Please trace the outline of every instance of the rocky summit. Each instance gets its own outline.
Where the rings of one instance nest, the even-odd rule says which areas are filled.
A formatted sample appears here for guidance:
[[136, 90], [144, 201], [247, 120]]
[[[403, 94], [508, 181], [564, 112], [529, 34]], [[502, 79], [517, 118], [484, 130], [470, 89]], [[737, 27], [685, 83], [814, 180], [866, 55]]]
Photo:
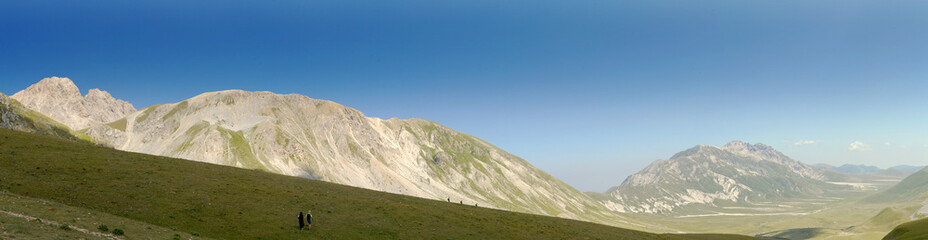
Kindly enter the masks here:
[[108, 141], [117, 149], [234, 166], [314, 179], [377, 190], [459, 203], [553, 216], [593, 220], [611, 212], [591, 198], [519, 158], [475, 137], [458, 132], [434, 122], [420, 119], [383, 119], [367, 117], [357, 110], [329, 101], [319, 100], [296, 94], [282, 95], [269, 92], [252, 92], [229, 90], [205, 93], [178, 103], [151, 106], [108, 124], [95, 126], [85, 131], [88, 135]]
[[82, 96], [77, 86], [68, 78], [51, 77], [46, 78], [11, 96], [28, 108], [43, 114], [67, 126], [72, 130], [84, 129], [94, 125], [110, 122], [119, 119], [137, 110], [130, 103], [113, 98], [108, 92], [97, 89], [89, 90], [86, 96]]
[[641, 171], [628, 177], [621, 185], [606, 192], [610, 197], [600, 199], [608, 208], [621, 212], [670, 213], [678, 208], [690, 205], [711, 205], [722, 202], [737, 203], [785, 198], [820, 192], [824, 177], [820, 171], [810, 166], [792, 159], [764, 144], [751, 144], [739, 141], [733, 141], [722, 147], [700, 145], [676, 154], [669, 159], [656, 161]]

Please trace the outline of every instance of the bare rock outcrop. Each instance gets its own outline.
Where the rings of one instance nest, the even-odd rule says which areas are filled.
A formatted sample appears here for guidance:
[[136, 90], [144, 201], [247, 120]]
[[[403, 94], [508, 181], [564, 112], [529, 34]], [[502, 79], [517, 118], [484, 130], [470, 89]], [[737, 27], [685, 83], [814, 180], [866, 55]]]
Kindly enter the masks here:
[[137, 111], [131, 104], [125, 101], [113, 98], [108, 92], [97, 89], [91, 89], [86, 96], [82, 96], [77, 86], [68, 78], [51, 77], [43, 79], [37, 83], [11, 96], [28, 108], [45, 115], [67, 126], [73, 130], [78, 130], [120, 119], [128, 114]]
[[54, 136], [67, 139], [75, 139], [67, 127], [41, 114], [26, 108], [18, 102], [1, 93], [0, 94], [0, 128], [9, 129], [25, 132]]

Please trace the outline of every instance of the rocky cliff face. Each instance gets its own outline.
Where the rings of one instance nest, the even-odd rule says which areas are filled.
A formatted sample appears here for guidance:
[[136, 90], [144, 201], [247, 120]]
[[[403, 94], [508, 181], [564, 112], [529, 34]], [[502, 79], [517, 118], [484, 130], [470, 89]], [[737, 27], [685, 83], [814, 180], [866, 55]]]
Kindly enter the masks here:
[[67, 127], [41, 114], [27, 108], [15, 100], [10, 98], [0, 92], [0, 128], [12, 129], [14, 130], [41, 134], [55, 136], [68, 139], [76, 138], [72, 135]]
[[676, 154], [668, 160], [658, 160], [639, 172], [630, 176], [619, 186], [611, 189], [607, 193], [612, 197], [601, 200], [607, 207], [621, 212], [670, 213], [677, 208], [692, 204], [712, 205], [719, 201], [734, 203], [743, 202], [768, 200], [821, 192], [824, 177], [820, 171], [808, 165], [795, 161], [766, 145], [758, 143], [753, 145], [739, 141], [734, 141], [722, 147], [700, 145]]
[[11, 96], [28, 108], [43, 114], [65, 125], [74, 130], [84, 129], [94, 125], [111, 122], [137, 110], [130, 103], [113, 98], [109, 93], [96, 89], [91, 89], [86, 96], [81, 96], [80, 91], [69, 78], [50, 77], [43, 80]]
[[98, 125], [89, 129], [86, 134], [107, 140], [118, 149], [261, 170], [295, 176], [300, 176], [354, 186], [433, 199], [440, 199], [524, 212], [604, 222], [610, 211], [594, 200], [521, 159], [477, 138], [422, 119], [382, 119], [366, 117], [361, 112], [330, 101], [318, 100], [299, 95], [280, 95], [268, 92], [250, 92], [231, 90], [203, 94], [179, 103], [152, 106], [105, 125]]

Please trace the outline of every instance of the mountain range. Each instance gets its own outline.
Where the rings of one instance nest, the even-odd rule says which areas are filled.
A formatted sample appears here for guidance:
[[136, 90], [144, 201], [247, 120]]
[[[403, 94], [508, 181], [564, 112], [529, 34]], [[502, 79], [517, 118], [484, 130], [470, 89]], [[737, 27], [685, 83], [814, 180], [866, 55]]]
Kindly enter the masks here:
[[[604, 193], [582, 193], [525, 161], [481, 139], [424, 119], [384, 119], [369, 117], [357, 110], [334, 102], [293, 94], [231, 90], [204, 93], [180, 102], [156, 105], [137, 110], [130, 104], [98, 89], [91, 89], [84, 97], [70, 79], [54, 77], [44, 79], [11, 97], [0, 94], [0, 127], [75, 140], [88, 141], [125, 151], [164, 156], [293, 176], [392, 193], [526, 213], [575, 219], [646, 230], [675, 231], [692, 228], [656, 224], [634, 219], [643, 216], [691, 217], [721, 209], [746, 209], [754, 214], [810, 214], [824, 209], [817, 202], [873, 194], [860, 200], [869, 209], [908, 204], [905, 208], [918, 212], [927, 202], [921, 202], [928, 194], [928, 170], [913, 166], [899, 166], [884, 170], [864, 165], [811, 166], [795, 160], [765, 144], [733, 141], [723, 146], [698, 145], [651, 164]], [[801, 202], [784, 207], [786, 212], [772, 212], [767, 206], [779, 201]], [[873, 218], [894, 218], [880, 212]], [[681, 216], [691, 210], [698, 210], [700, 214]], [[885, 225], [910, 218], [880, 222]], [[811, 212], [790, 212], [805, 209]]]
[[840, 166], [834, 166], [827, 164], [816, 164], [812, 166], [833, 170], [840, 173], [860, 174], [873, 173], [877, 173], [889, 171], [899, 171], [904, 172], [908, 174], [918, 171], [926, 166], [899, 165], [891, 167], [884, 169], [874, 166], [859, 164], [860, 165], [848, 164], [844, 164]]
[[[719, 240], [756, 239], [746, 236], [727, 234], [673, 234], [651, 233], [587, 222], [532, 214], [526, 214], [383, 192], [297, 177], [194, 161], [121, 151], [82, 142], [0, 128], [0, 207], [0, 239], [91, 239], [98, 240], [145, 239], [590, 239], [666, 240], [705, 239]], [[298, 212], [313, 210], [313, 228], [300, 230], [295, 218]]]
[[47, 78], [16, 94], [18, 98], [27, 100], [35, 110], [68, 123], [81, 134], [120, 150], [166, 156], [308, 178], [387, 192], [537, 214], [601, 222], [613, 222], [622, 219], [591, 198], [521, 159], [480, 139], [423, 119], [383, 119], [367, 117], [357, 110], [329, 101], [294, 94], [284, 95], [267, 92], [250, 92], [235, 90], [205, 93], [177, 103], [155, 105], [136, 111], [127, 103], [113, 98], [99, 90], [91, 90], [86, 97], [81, 97], [75, 85], [68, 78]]

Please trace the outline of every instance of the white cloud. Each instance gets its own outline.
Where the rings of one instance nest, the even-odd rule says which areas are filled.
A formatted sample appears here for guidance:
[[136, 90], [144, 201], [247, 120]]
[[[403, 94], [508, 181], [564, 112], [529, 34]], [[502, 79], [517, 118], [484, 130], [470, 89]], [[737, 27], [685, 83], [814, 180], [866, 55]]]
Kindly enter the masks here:
[[889, 142], [884, 142], [884, 145], [886, 146], [890, 146], [893, 145]]
[[855, 141], [850, 144], [848, 148], [849, 151], [868, 151], [872, 150], [872, 147], [871, 146], [859, 141]]
[[793, 146], [801, 146], [805, 145], [814, 144], [818, 142], [814, 140], [801, 140], [794, 143], [793, 142]]

